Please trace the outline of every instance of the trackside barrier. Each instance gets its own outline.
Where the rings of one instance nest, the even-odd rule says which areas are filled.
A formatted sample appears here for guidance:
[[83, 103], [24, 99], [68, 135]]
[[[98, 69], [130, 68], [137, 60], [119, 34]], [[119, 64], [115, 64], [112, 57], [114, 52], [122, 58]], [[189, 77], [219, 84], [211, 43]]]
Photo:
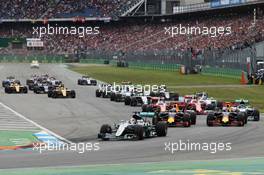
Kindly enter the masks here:
[[65, 60], [64, 56], [47, 56], [43, 55], [37, 56], [13, 56], [7, 55], [9, 56], [4, 55], [0, 55], [0, 62], [3, 63], [29, 63], [33, 60], [37, 60], [41, 63], [64, 63], [65, 61]]

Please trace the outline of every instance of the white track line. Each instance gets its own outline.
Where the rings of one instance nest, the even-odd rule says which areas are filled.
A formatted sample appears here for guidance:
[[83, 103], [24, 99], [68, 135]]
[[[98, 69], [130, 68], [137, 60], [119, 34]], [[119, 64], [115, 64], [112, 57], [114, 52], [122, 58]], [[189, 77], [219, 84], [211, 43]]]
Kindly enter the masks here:
[[8, 110], [9, 110], [19, 117], [31, 123], [37, 127], [50, 134], [65, 142], [72, 144], [72, 142], [61, 136], [60, 136], [57, 134], [42, 126], [31, 120], [27, 118], [21, 114], [12, 109], [6, 105], [0, 102], [0, 105], [7, 109]]

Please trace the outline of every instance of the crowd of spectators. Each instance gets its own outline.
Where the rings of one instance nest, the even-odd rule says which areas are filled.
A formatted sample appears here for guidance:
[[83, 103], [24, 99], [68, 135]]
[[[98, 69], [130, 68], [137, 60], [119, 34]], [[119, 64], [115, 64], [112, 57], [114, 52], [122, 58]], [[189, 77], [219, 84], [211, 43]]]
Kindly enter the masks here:
[[[0, 19], [28, 19], [49, 18], [60, 17], [66, 14], [76, 13], [81, 12], [88, 17], [108, 17], [123, 4], [130, 0], [10, 0], [6, 1], [0, 1]], [[90, 14], [84, 13], [88, 9]]]
[[[44, 51], [48, 53], [61, 53], [74, 54], [78, 50], [90, 51], [101, 50], [109, 52], [114, 52], [118, 51], [127, 52], [141, 52], [148, 51], [171, 50], [191, 50], [195, 54], [203, 53], [204, 50], [217, 49], [224, 49], [228, 48], [234, 50], [250, 46], [253, 43], [264, 40], [264, 20], [263, 15], [259, 16], [255, 22], [251, 14], [244, 15], [228, 15], [219, 17], [205, 18], [197, 18], [186, 21], [168, 22], [158, 22], [152, 23], [148, 22], [144, 23], [125, 23], [120, 22], [117, 24], [100, 24], [100, 34], [96, 35], [91, 35], [81, 38], [75, 35], [47, 35], [42, 38], [44, 42]], [[164, 29], [165, 27], [178, 26], [180, 24], [183, 26], [198, 26], [202, 28], [203, 26], [212, 27], [231, 27], [231, 34], [214, 37], [206, 35], [177, 35], [175, 36], [167, 35]], [[4, 27], [0, 29], [0, 36], [6, 36], [31, 37], [37, 37], [32, 35], [32, 28], [28, 27], [28, 28], [21, 26], [21, 28], [17, 27], [11, 30]]]
[[6, 1], [2, 0], [1, 2], [0, 0], [0, 19], [22, 19], [27, 18], [31, 19], [40, 18], [53, 4], [54, 6], [55, 1], [51, 0], [45, 1], [47, 0], [10, 0]]

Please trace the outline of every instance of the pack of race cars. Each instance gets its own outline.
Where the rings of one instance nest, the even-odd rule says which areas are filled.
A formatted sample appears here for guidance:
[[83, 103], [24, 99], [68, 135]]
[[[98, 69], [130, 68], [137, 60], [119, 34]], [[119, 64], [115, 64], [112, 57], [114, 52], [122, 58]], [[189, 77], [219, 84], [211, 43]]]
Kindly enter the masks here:
[[[232, 102], [222, 102], [215, 99], [216, 98], [209, 97], [207, 93], [203, 92], [190, 95], [181, 96], [177, 93], [169, 92], [166, 88], [160, 89], [154, 92], [146, 91], [137, 92], [134, 88], [128, 88], [128, 86], [122, 86], [125, 88], [113, 88], [113, 86], [108, 84], [100, 84], [99, 89], [96, 89], [95, 94], [96, 97], [108, 98], [114, 102], [122, 102], [127, 106], [140, 106], [142, 110], [141, 112], [135, 112], [132, 116], [130, 120], [122, 121], [118, 124], [111, 126], [107, 124], [102, 125], [98, 138], [104, 140], [141, 139], [153, 137], [163, 137], [167, 135], [167, 127], [190, 127], [196, 124], [197, 115], [206, 115], [206, 124], [208, 127], [219, 126], [245, 126], [250, 121], [260, 121], [260, 114], [259, 110], [249, 105], [249, 100], [236, 100]], [[47, 94], [48, 97], [55, 98], [76, 98], [76, 91], [65, 88], [62, 82], [54, 77], [47, 75], [33, 75], [25, 81], [27, 86], [23, 86], [20, 81], [11, 76], [2, 81], [2, 85], [8, 94], [15, 93], [28, 93], [28, 89], [36, 94]], [[97, 81], [87, 76], [83, 76], [77, 80], [77, 85], [84, 86], [97, 86]], [[131, 82], [124, 82], [123, 84], [131, 85]]]
[[11, 94], [14, 93], [28, 93], [28, 90], [32, 91], [36, 94], [47, 94], [48, 97], [55, 98], [75, 98], [76, 94], [74, 90], [69, 90], [68, 88], [64, 87], [64, 84], [59, 80], [54, 77], [53, 77], [46, 74], [44, 75], [33, 75], [28, 79], [26, 81], [26, 85], [28, 86], [22, 86], [19, 80], [16, 80], [14, 76], [7, 77], [6, 80], [2, 80], [2, 85], [5, 90], [5, 93]]
[[[136, 106], [141, 106], [142, 111], [132, 116], [131, 120], [126, 121], [112, 127], [109, 125], [103, 125], [97, 137], [103, 140], [116, 139], [126, 139], [138, 137], [138, 138], [143, 139], [144, 137], [139, 136], [137, 128], [141, 127], [144, 128], [148, 123], [155, 128], [158, 123], [162, 123], [168, 127], [175, 127], [179, 126], [184, 127], [190, 127], [196, 124], [197, 115], [206, 115], [206, 123], [208, 127], [217, 126], [245, 126], [248, 121], [260, 121], [260, 113], [258, 109], [250, 106], [248, 100], [239, 99], [232, 102], [222, 102], [208, 96], [208, 94], [204, 92], [198, 93], [191, 95], [180, 96], [176, 93], [172, 93], [167, 91], [149, 92], [143, 92], [137, 93], [130, 89], [118, 89], [118, 91], [110, 85], [105, 84], [95, 91], [96, 97], [110, 98], [110, 101], [120, 102], [124, 102], [125, 105]], [[143, 135], [146, 136], [144, 129], [142, 129]], [[135, 125], [137, 129], [133, 129]]]

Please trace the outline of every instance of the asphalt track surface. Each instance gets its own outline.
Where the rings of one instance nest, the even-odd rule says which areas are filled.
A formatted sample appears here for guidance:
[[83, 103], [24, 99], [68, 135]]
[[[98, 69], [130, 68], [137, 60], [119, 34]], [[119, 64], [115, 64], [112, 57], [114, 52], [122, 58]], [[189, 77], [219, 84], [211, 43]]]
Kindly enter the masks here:
[[[41, 65], [40, 69], [30, 69], [28, 64], [0, 64], [0, 79], [3, 80], [8, 76], [13, 75], [23, 83], [33, 74], [43, 74], [47, 73], [54, 76], [63, 81], [66, 87], [76, 90], [77, 94], [77, 99], [50, 99], [45, 95], [37, 95], [31, 92], [28, 94], [4, 94], [4, 90], [1, 88], [0, 97], [1, 102], [33, 121], [59, 135], [73, 142], [99, 142], [100, 150], [87, 152], [82, 154], [72, 151], [46, 151], [41, 154], [39, 152], [30, 150], [10, 151], [0, 151], [0, 169], [14, 168], [35, 167], [64, 166], [99, 164], [108, 164], [152, 162], [195, 160], [226, 159], [233, 158], [260, 157], [264, 156], [264, 126], [263, 118], [258, 122], [250, 122], [244, 127], [206, 127], [206, 116], [199, 116], [196, 126], [189, 128], [169, 128], [167, 137], [159, 138], [146, 139], [142, 141], [110, 141], [106, 142], [98, 141], [96, 138], [101, 125], [107, 123], [111, 124], [122, 119], [128, 119], [132, 112], [140, 109], [125, 106], [121, 103], [110, 102], [109, 99], [95, 98], [95, 89], [98, 87], [77, 86], [77, 80], [81, 75], [69, 70], [63, 65], [49, 64]], [[180, 151], [172, 153], [165, 150], [165, 143], [171, 142], [179, 143], [180, 139], [184, 142], [199, 143], [231, 143], [232, 151], [219, 151], [214, 154], [204, 151]]]

